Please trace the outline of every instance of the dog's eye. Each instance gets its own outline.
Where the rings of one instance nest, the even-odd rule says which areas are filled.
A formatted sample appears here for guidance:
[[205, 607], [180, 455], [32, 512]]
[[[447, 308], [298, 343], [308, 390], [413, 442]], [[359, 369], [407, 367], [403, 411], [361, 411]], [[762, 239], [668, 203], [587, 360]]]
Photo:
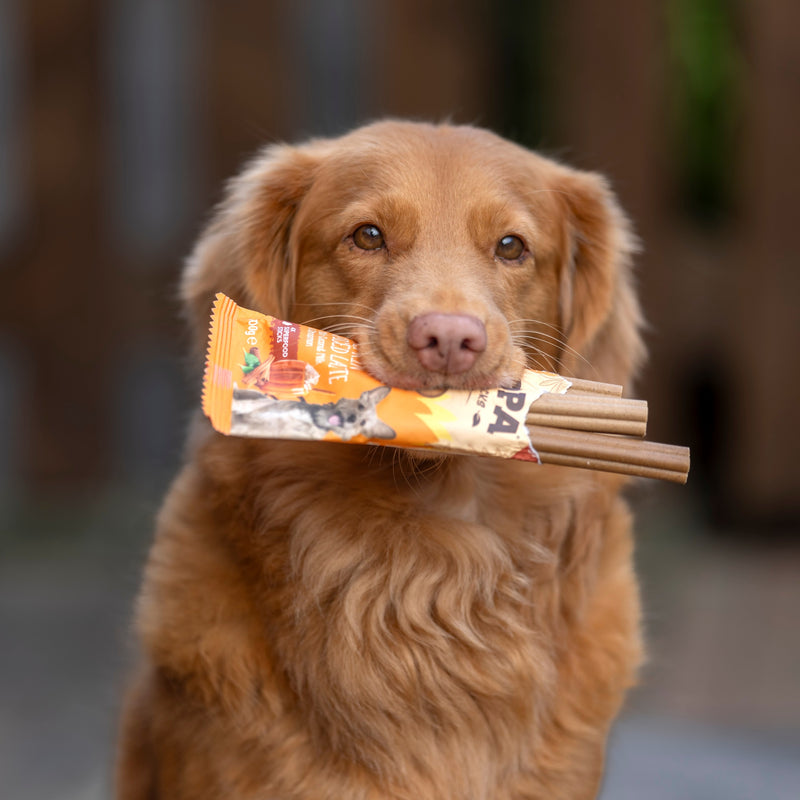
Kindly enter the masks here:
[[384, 238], [379, 228], [371, 224], [365, 224], [356, 229], [353, 235], [353, 241], [358, 248], [365, 250], [376, 250], [384, 247]]
[[500, 258], [506, 260], [516, 260], [520, 258], [525, 251], [525, 245], [521, 238], [514, 235], [507, 235], [500, 239], [496, 246], [495, 255]]

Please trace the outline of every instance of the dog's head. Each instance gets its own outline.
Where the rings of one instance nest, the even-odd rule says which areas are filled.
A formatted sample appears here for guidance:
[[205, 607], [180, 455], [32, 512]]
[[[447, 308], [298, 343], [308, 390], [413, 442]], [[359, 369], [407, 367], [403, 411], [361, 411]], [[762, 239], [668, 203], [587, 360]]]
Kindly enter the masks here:
[[230, 185], [226, 197], [190, 258], [184, 277], [183, 295], [199, 336], [204, 339], [213, 294], [222, 290], [243, 305], [282, 318], [340, 332], [358, 341], [364, 367], [384, 383], [407, 388], [483, 388], [514, 383], [525, 366], [626, 384], [642, 357], [639, 310], [631, 279], [632, 233], [605, 181], [596, 175], [572, 170], [478, 128], [383, 121], [337, 139], [312, 141], [299, 147], [268, 147]]

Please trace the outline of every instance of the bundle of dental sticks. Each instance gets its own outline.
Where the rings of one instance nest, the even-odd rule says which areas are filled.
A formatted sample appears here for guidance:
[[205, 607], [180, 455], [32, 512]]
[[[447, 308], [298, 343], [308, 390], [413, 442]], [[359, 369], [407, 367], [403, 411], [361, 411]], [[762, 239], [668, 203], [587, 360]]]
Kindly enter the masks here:
[[622, 398], [623, 386], [580, 379], [569, 379], [572, 385], [565, 394], [545, 393], [530, 406], [526, 421], [531, 441], [542, 463], [590, 469], [664, 480], [683, 484], [687, 481], [690, 462], [689, 448], [645, 441], [648, 412], [647, 401]]

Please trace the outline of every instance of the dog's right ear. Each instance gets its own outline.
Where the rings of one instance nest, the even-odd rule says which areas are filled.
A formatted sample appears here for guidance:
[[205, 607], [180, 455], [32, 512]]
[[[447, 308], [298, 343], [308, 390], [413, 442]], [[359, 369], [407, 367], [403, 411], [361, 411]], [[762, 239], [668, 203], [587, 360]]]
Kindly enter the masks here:
[[294, 289], [295, 266], [289, 244], [292, 223], [298, 208], [313, 182], [318, 167], [328, 150], [327, 141], [316, 141], [300, 147], [278, 145], [265, 148], [228, 185], [225, 196], [187, 261], [181, 283], [181, 297], [195, 343], [205, 348], [211, 308], [216, 294], [222, 291], [241, 305], [281, 318], [289, 315]]

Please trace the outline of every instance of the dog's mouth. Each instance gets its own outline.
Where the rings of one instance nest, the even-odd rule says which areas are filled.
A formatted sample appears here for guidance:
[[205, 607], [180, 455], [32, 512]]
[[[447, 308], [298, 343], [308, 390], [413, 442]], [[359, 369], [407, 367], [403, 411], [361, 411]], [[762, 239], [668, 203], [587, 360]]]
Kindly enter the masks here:
[[383, 383], [398, 388], [417, 391], [424, 394], [437, 394], [450, 389], [480, 391], [497, 388], [510, 388], [517, 384], [519, 379], [504, 371], [497, 369], [486, 372], [472, 372], [468, 374], [451, 374], [444, 372], [406, 372], [393, 367], [385, 362], [369, 360], [365, 359], [365, 369]]
[[384, 384], [399, 388], [434, 394], [450, 389], [477, 391], [498, 388], [510, 388], [517, 385], [524, 367], [524, 355], [513, 348], [507, 338], [499, 343], [493, 340], [481, 321], [469, 315], [432, 313], [416, 317], [400, 333], [406, 332], [404, 337], [376, 326], [370, 330], [363, 330], [357, 338], [363, 367]]

